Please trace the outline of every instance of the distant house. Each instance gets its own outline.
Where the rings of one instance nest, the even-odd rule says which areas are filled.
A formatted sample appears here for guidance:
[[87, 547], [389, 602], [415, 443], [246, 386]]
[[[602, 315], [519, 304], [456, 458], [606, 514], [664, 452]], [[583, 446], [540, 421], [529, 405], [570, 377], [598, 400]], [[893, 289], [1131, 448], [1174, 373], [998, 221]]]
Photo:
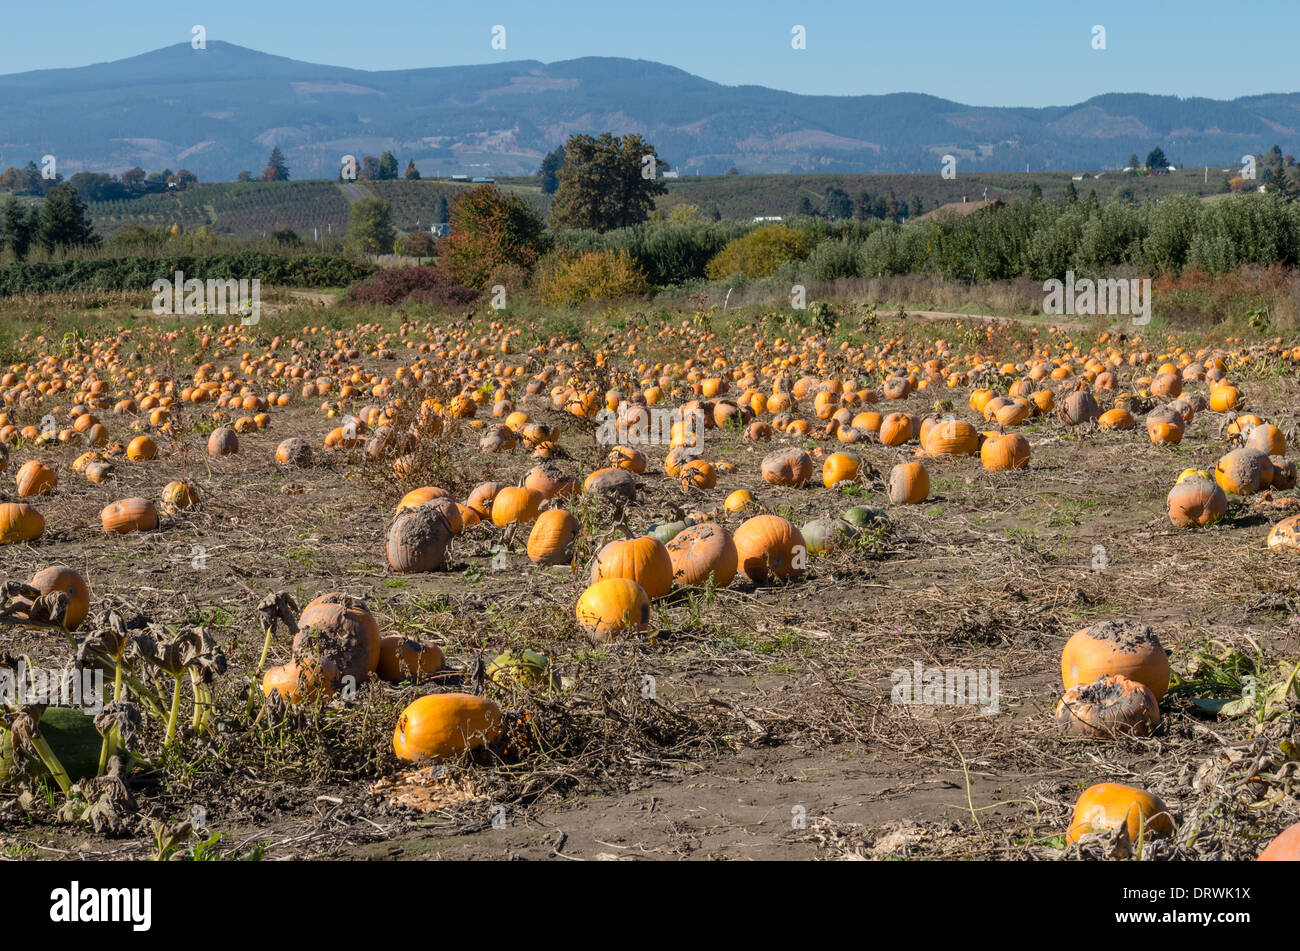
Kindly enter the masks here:
[[471, 180], [472, 183], [493, 184], [495, 183], [495, 179], [491, 177], [475, 177]]
[[469, 176], [464, 174], [454, 174], [450, 177], [452, 181], [469, 181]]
[[752, 219], [754, 223], [772, 222], [780, 222], [783, 220], [782, 216], [756, 216]]
[[430, 233], [435, 237], [445, 237], [449, 235], [451, 230], [449, 223], [437, 223], [430, 226]]
[[674, 170], [675, 171], [667, 171], [662, 173], [662, 177], [668, 179], [675, 179], [679, 177], [679, 172]]
[[1082, 181], [1090, 179], [1094, 177], [1089, 173], [1086, 172], [1072, 176], [1072, 181]]

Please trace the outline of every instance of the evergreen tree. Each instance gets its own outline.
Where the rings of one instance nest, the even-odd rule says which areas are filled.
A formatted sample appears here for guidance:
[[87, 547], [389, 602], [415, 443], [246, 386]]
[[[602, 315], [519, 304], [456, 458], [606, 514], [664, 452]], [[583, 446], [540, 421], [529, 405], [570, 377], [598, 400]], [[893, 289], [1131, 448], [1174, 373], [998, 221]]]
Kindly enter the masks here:
[[545, 155], [540, 166], [538, 174], [541, 180], [541, 189], [543, 194], [554, 194], [559, 187], [559, 173], [565, 162], [565, 146], [560, 146]]
[[1170, 163], [1162, 149], [1158, 145], [1149, 154], [1146, 160], [1146, 164], [1149, 169], [1159, 171], [1165, 171]]
[[266, 171], [263, 177], [269, 181], [288, 181], [290, 177], [288, 168], [283, 155], [279, 147], [275, 146], [270, 154]]
[[1283, 201], [1290, 202], [1296, 198], [1296, 188], [1285, 168], [1280, 166], [1274, 170], [1270, 184], [1270, 192], [1279, 196]]
[[25, 260], [34, 238], [35, 222], [17, 199], [11, 196], [4, 205], [3, 214], [0, 218], [0, 238], [19, 261]]
[[1034, 182], [1031, 187], [1029, 198], [1030, 202], [1037, 202], [1042, 200], [1043, 194], [1041, 186], [1038, 182]]
[[1065, 203], [1071, 205], [1077, 204], [1079, 199], [1077, 190], [1074, 183], [1072, 179], [1068, 184], [1064, 196]]
[[391, 151], [385, 150], [381, 155], [378, 165], [378, 170], [375, 176], [377, 180], [397, 180], [399, 173], [397, 160]]
[[439, 195], [434, 207], [434, 224], [444, 224], [448, 223], [448, 204], [445, 196]]
[[407, 180], [420, 180], [421, 176], [412, 159], [410, 159], [404, 173], [404, 178]]
[[40, 228], [36, 238], [47, 252], [60, 248], [80, 247], [98, 244], [100, 240], [89, 220], [85, 207], [73, 186], [65, 183], [55, 188], [44, 201], [40, 215]]

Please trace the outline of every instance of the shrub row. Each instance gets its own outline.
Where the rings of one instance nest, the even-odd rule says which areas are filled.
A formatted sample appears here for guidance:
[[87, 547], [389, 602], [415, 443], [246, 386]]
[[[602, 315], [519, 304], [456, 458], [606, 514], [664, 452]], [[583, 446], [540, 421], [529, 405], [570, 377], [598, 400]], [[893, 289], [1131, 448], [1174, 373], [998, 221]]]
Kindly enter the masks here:
[[151, 257], [130, 257], [10, 264], [0, 267], [0, 296], [92, 289], [103, 290], [146, 290], [158, 279], [172, 280], [178, 270], [188, 279], [259, 279], [265, 283], [309, 287], [346, 286], [371, 275], [377, 268], [372, 264], [334, 255], [308, 255], [288, 256], [249, 250], [208, 255], [182, 255]]

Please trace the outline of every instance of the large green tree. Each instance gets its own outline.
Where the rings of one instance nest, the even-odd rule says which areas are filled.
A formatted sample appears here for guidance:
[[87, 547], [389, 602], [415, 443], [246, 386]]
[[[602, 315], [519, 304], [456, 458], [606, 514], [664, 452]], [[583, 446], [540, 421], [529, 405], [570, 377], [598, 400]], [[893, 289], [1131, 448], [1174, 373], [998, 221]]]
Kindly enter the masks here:
[[100, 238], [96, 234], [87, 214], [86, 208], [77, 192], [70, 184], [64, 183], [52, 190], [41, 205], [40, 224], [37, 240], [47, 252], [60, 248], [84, 247], [99, 244]]
[[491, 184], [458, 193], [450, 206], [450, 235], [440, 241], [438, 251], [439, 262], [459, 285], [484, 289], [488, 280], [498, 269], [509, 266], [530, 270], [547, 247], [547, 235], [544, 221], [525, 201]]
[[667, 166], [660, 162], [654, 147], [635, 134], [619, 137], [604, 132], [598, 139], [585, 134], [573, 136], [566, 142], [564, 167], [559, 171], [559, 182], [552, 209], [552, 227], [593, 229], [602, 232], [643, 222], [649, 217], [656, 196], [666, 194], [668, 190], [657, 174]]
[[391, 151], [385, 150], [380, 156], [376, 178], [378, 180], [396, 180], [399, 176], [399, 172], [397, 160]]
[[1162, 149], [1157, 145], [1148, 155], [1145, 163], [1148, 169], [1159, 171], [1165, 171], [1170, 163]]
[[366, 254], [387, 254], [393, 251], [395, 234], [391, 219], [391, 207], [388, 202], [378, 198], [367, 198], [356, 201], [350, 208], [348, 231], [345, 243], [350, 250]]
[[854, 207], [852, 199], [847, 192], [838, 187], [828, 186], [825, 195], [825, 214], [827, 218], [832, 220], [843, 219], [850, 219], [853, 215]]
[[404, 177], [407, 180], [420, 180], [421, 176], [413, 160], [414, 159], [408, 159], [408, 165], [405, 170]]

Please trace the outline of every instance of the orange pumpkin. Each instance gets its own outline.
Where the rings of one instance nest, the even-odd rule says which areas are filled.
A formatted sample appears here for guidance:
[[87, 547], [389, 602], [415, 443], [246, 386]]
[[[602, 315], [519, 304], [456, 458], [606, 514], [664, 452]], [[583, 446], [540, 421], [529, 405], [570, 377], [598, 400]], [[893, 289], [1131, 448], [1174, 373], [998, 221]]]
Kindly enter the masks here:
[[305, 657], [300, 660], [292, 660], [283, 665], [269, 668], [263, 676], [262, 689], [265, 696], [269, 697], [273, 692], [277, 692], [287, 704], [298, 704], [311, 699], [325, 699], [337, 692], [339, 677], [338, 667], [332, 660], [326, 659], [322, 661], [309, 657]]
[[127, 456], [132, 461], [145, 461], [155, 459], [158, 453], [158, 447], [152, 438], [146, 434], [133, 438], [127, 448]]
[[1098, 420], [1098, 428], [1117, 430], [1132, 430], [1135, 426], [1135, 420], [1131, 413], [1122, 408], [1114, 408], [1102, 414]]
[[1028, 441], [1019, 434], [995, 434], [985, 438], [980, 449], [981, 462], [986, 470], [998, 472], [1015, 470], [1025, 468], [1030, 460], [1030, 447]]
[[899, 446], [909, 441], [914, 435], [910, 417], [905, 414], [895, 412], [885, 416], [880, 424], [879, 435], [882, 443], [887, 446], [894, 447]]
[[1086, 834], [1115, 831], [1124, 826], [1131, 841], [1157, 836], [1171, 836], [1174, 832], [1173, 818], [1167, 807], [1154, 795], [1130, 786], [1113, 783], [1100, 783], [1085, 790], [1078, 798], [1066, 837], [1068, 843], [1076, 843]]
[[340, 676], [351, 676], [359, 686], [377, 669], [380, 651], [380, 635], [377, 622], [365, 607], [344, 594], [331, 592], [316, 597], [304, 608], [299, 620], [299, 630], [293, 641], [293, 652], [296, 660], [319, 657], [334, 664]]
[[21, 467], [16, 474], [16, 483], [19, 496], [25, 498], [41, 495], [50, 494], [55, 487], [57, 479], [55, 472], [42, 462], [35, 460], [30, 460]]
[[466, 505], [477, 513], [481, 519], [487, 519], [491, 517], [492, 504], [495, 497], [500, 490], [507, 487], [502, 483], [496, 482], [484, 482], [475, 487], [471, 492], [466, 501]]
[[139, 531], [152, 531], [158, 527], [158, 518], [157, 511], [153, 503], [146, 499], [138, 497], [132, 497], [112, 503], [101, 510], [101, 522], [104, 532], [110, 534], [123, 534]]
[[566, 473], [555, 463], [546, 462], [531, 470], [524, 479], [524, 487], [537, 491], [544, 499], [559, 498], [569, 498], [577, 489], [577, 479]]
[[593, 566], [591, 578], [592, 584], [606, 578], [623, 578], [637, 582], [649, 599], [656, 600], [667, 595], [672, 587], [674, 570], [671, 558], [665, 546], [655, 538], [648, 536], [612, 541], [602, 547]]
[[69, 596], [69, 605], [64, 620], [65, 627], [70, 631], [78, 628], [89, 612], [90, 602], [90, 592], [84, 579], [78, 572], [64, 565], [54, 565], [38, 571], [28, 583], [44, 596], [59, 590]]
[[1297, 822], [1278, 834], [1258, 856], [1258, 861], [1300, 861], [1300, 822]]
[[846, 453], [837, 452], [830, 455], [823, 464], [823, 484], [827, 489], [844, 482], [857, 482], [861, 463], [859, 457]]
[[239, 451], [239, 442], [238, 437], [232, 428], [223, 426], [216, 429], [210, 434], [207, 446], [209, 455], [214, 457], [234, 454]]
[[1194, 476], [1180, 480], [1169, 492], [1167, 498], [1167, 508], [1171, 522], [1178, 528], [1202, 527], [1214, 524], [1225, 516], [1229, 501], [1220, 486], [1206, 478]]
[[508, 486], [501, 489], [493, 499], [491, 512], [494, 525], [503, 528], [513, 523], [529, 523], [537, 519], [544, 496], [533, 488]]
[[750, 580], [760, 584], [770, 579], [789, 579], [803, 572], [807, 566], [807, 551], [805, 542], [798, 528], [783, 517], [764, 513], [747, 519], [736, 530], [733, 539], [737, 552], [739, 570]]
[[1264, 483], [1265, 472], [1271, 473], [1271, 465], [1267, 455], [1256, 449], [1248, 448], [1241, 448], [1232, 451], [1221, 457], [1216, 465], [1214, 475], [1216, 481], [1226, 494], [1249, 495], [1258, 491]]
[[928, 454], [936, 456], [949, 456], [972, 455], [979, 450], [979, 440], [978, 433], [972, 425], [964, 420], [948, 419], [936, 419], [927, 427], [923, 426], [921, 439], [922, 447]]
[[452, 499], [451, 494], [445, 490], [432, 486], [425, 486], [407, 492], [399, 502], [397, 512], [438, 499]]
[[645, 591], [634, 580], [618, 577], [609, 577], [595, 582], [584, 591], [575, 608], [578, 623], [598, 642], [613, 640], [623, 633], [648, 630], [650, 623], [650, 602]]
[[727, 587], [733, 580], [738, 568], [738, 553], [734, 541], [726, 529], [718, 525], [707, 523], [690, 527], [678, 533], [665, 546], [671, 559], [674, 583], [683, 586], [704, 585], [711, 577], [715, 587]]
[[1133, 619], [1102, 620], [1076, 632], [1068, 641], [1063, 651], [1061, 666], [1063, 682], [1067, 690], [1079, 684], [1089, 684], [1103, 676], [1117, 674], [1147, 686], [1158, 701], [1168, 690], [1170, 671], [1168, 658], [1155, 635], [1147, 625]]
[[441, 670], [445, 660], [443, 652], [437, 645], [423, 642], [399, 635], [388, 635], [380, 638], [380, 651], [376, 669], [377, 676], [389, 683], [396, 683], [408, 679], [418, 682], [421, 676], [435, 674]]
[[458, 758], [468, 751], [491, 745], [502, 736], [503, 720], [499, 707], [488, 699], [464, 693], [442, 693], [420, 697], [407, 707], [400, 716], [394, 734], [394, 751], [399, 759], [411, 762], [429, 761], [444, 762]]
[[625, 446], [616, 446], [610, 453], [608, 459], [610, 466], [624, 469], [636, 473], [645, 473], [647, 461], [643, 453], [633, 448]]
[[572, 543], [581, 528], [575, 517], [564, 509], [550, 509], [540, 514], [534, 523], [527, 542], [527, 555], [534, 564], [552, 565], [568, 562]]
[[897, 464], [891, 471], [888, 488], [889, 499], [895, 504], [920, 504], [930, 495], [930, 481], [928, 472], [920, 462], [913, 461]]

